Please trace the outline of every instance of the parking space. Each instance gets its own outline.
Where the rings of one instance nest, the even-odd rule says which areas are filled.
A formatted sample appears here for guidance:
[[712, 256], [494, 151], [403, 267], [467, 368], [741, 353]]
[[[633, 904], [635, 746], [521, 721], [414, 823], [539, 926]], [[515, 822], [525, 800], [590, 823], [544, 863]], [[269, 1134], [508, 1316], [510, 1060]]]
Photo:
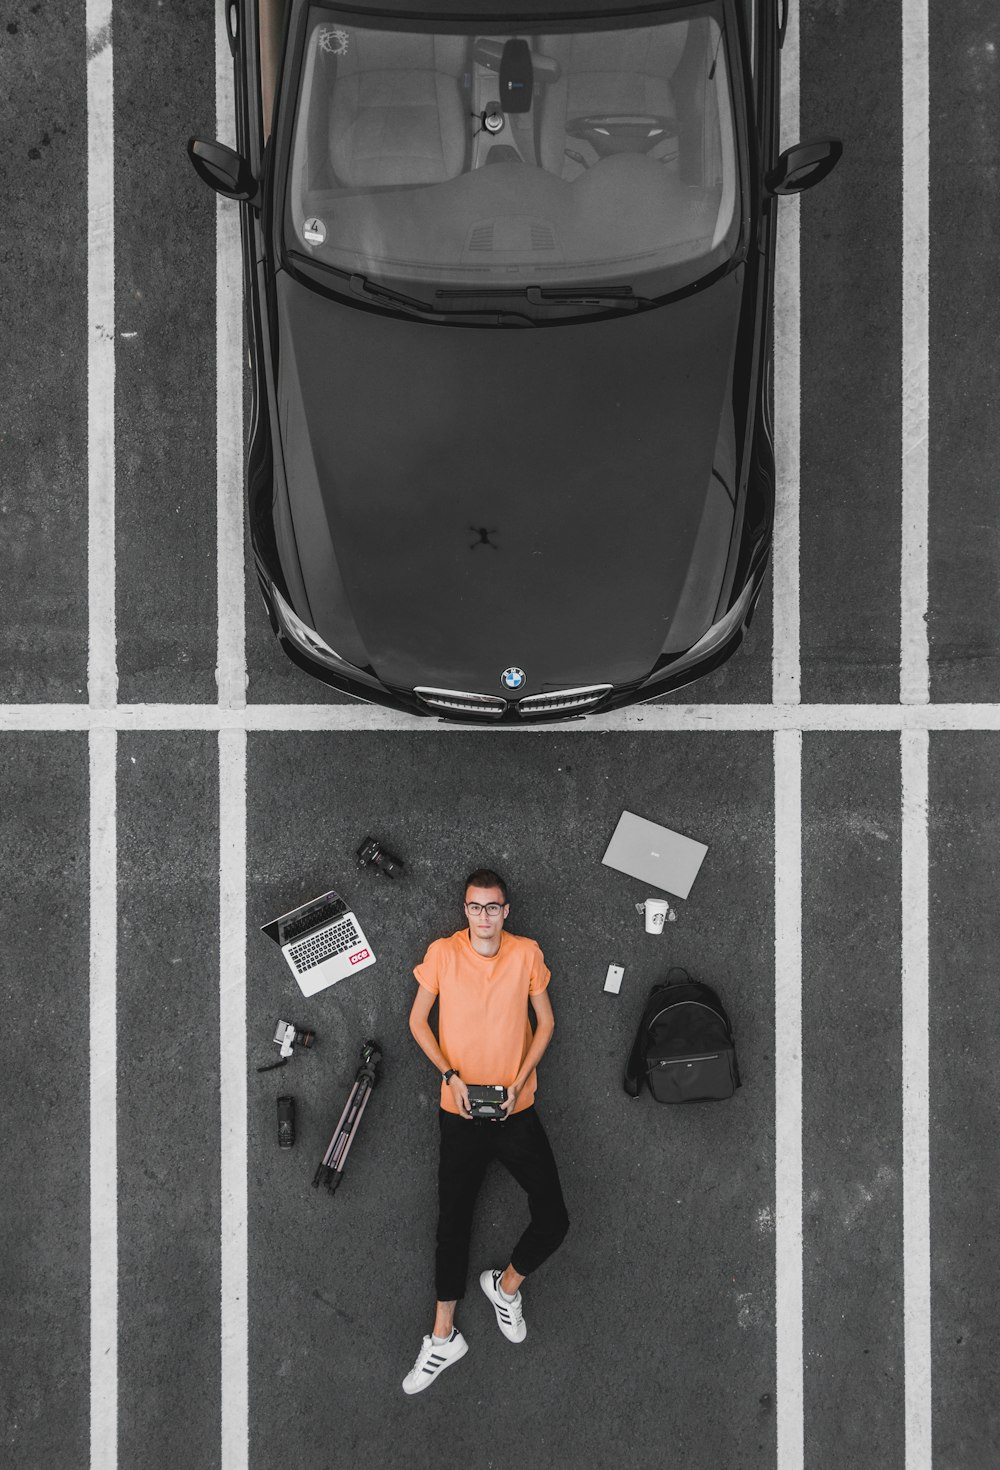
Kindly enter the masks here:
[[[897, 6], [877, 8], [851, 0], [839, 7], [810, 6], [801, 29], [801, 136], [841, 136], [845, 155], [829, 179], [801, 203], [802, 336], [801, 341], [801, 428], [802, 444], [801, 551], [802, 621], [801, 632], [802, 700], [809, 702], [893, 702], [899, 698], [900, 631], [901, 339], [901, 154], [902, 148], [901, 31]], [[893, 78], [894, 85], [872, 85], [880, 77]]]
[[[795, 205], [801, 248], [795, 293], [776, 302], [782, 351], [799, 354], [802, 397], [775, 397], [782, 509], [774, 566], [743, 650], [703, 683], [615, 719], [500, 733], [404, 721], [308, 681], [274, 643], [246, 559], [244, 625], [218, 599], [217, 471], [240, 474], [216, 458], [216, 206], [183, 157], [189, 134], [215, 135], [218, 30], [212, 7], [115, 1], [110, 31], [97, 4], [21, 6], [2, 35], [10, 80], [6, 171], [13, 288], [0, 305], [11, 379], [0, 453], [0, 496], [7, 555], [0, 661], [0, 805], [8, 1031], [2, 1273], [9, 1314], [2, 1450], [22, 1470], [401, 1463], [422, 1470], [448, 1454], [477, 1469], [655, 1466], [983, 1470], [1000, 1436], [994, 1388], [1000, 1294], [995, 1006], [1000, 525], [995, 493], [997, 17], [987, 3], [920, 7], [792, 4], [791, 84], [800, 83], [800, 136], [840, 135], [845, 157], [824, 185]], [[540, 1070], [538, 1103], [559, 1162], [573, 1229], [525, 1293], [529, 1341], [514, 1350], [496, 1332], [474, 1276], [508, 1252], [522, 1196], [498, 1170], [480, 1197], [468, 1298], [457, 1316], [471, 1353], [429, 1393], [407, 1400], [398, 1387], [429, 1325], [435, 1207], [437, 1082], [407, 1031], [413, 965], [431, 938], [461, 925], [456, 884], [479, 862], [495, 864], [514, 888], [509, 928], [538, 938], [550, 965], [557, 1034]], [[669, 1109], [625, 1097], [620, 1078], [645, 991], [674, 962], [718, 986], [733, 1016], [745, 1086], [719, 1108]], [[378, 964], [307, 1001], [258, 925], [332, 883], [356, 904]], [[645, 890], [599, 861], [619, 813], [626, 806], [707, 842], [706, 866], [662, 939], [646, 936], [634, 906]], [[926, 158], [931, 250], [914, 299], [927, 299], [927, 554], [913, 562], [914, 445], [906, 439], [921, 383], [903, 380], [912, 281], [903, 196]], [[384, 1068], [336, 1199], [310, 1187], [369, 1035], [384, 1047]], [[928, 704], [900, 694], [908, 602], [925, 571]], [[114, 169], [106, 198], [87, 148], [107, 96], [86, 88], [112, 54]], [[278, 1016], [316, 1029], [315, 1052], [265, 1074]], [[371, 831], [407, 860], [397, 884], [355, 867], [354, 848]], [[113, 377], [93, 369], [107, 327], [94, 317], [94, 279], [113, 289]], [[298, 1140], [290, 1154], [275, 1145], [275, 1097], [296, 1095]], [[929, 47], [929, 132], [911, 128], [921, 43]], [[216, 682], [222, 647], [238, 650], [236, 683]], [[627, 970], [617, 999], [600, 988], [610, 960]], [[94, 216], [98, 198], [112, 209], [114, 253]], [[112, 484], [114, 521], [105, 523], [99, 493]]]
[[118, 935], [117, 1076], [119, 1322], [119, 1454], [122, 1464], [140, 1464], [153, 1440], [164, 1463], [183, 1462], [192, 1441], [209, 1441], [217, 1434], [220, 1398], [217, 1367], [220, 1320], [219, 866], [217, 741], [210, 736], [188, 732], [123, 736], [118, 745]]
[[956, 13], [944, 6], [931, 6], [931, 125], [929, 141], [934, 219], [930, 257], [930, 380], [932, 409], [929, 446], [931, 504], [934, 530], [929, 562], [932, 697], [937, 700], [997, 701], [1000, 684], [996, 569], [1000, 546], [1000, 507], [991, 487], [997, 483], [999, 449], [996, 435], [981, 428], [983, 407], [998, 403], [1000, 365], [995, 347], [1000, 329], [1000, 302], [988, 283], [995, 261], [999, 217], [995, 141], [1000, 130], [1000, 26], [994, 7], [979, 0]]
[[883, 734], [805, 737], [803, 755], [803, 1227], [805, 1419], [812, 1466], [903, 1466], [904, 1407], [903, 1300], [902, 992], [898, 980], [901, 964], [901, 866], [900, 757], [898, 737]]
[[933, 1120], [930, 1138], [933, 1335], [933, 1399], [937, 1464], [988, 1464], [1000, 1436], [1000, 1412], [991, 1385], [1000, 1342], [995, 1306], [1000, 1290], [1000, 1237], [996, 1191], [990, 1186], [1000, 1170], [1000, 1151], [995, 1124], [997, 1082], [990, 1062], [991, 1038], [996, 1035], [995, 996], [996, 955], [1000, 946], [1000, 922], [994, 895], [998, 859], [998, 736], [995, 732], [941, 736], [932, 741], [930, 766], [931, 824], [930, 1082]]
[[[5, 412], [0, 444], [0, 519], [5, 541], [4, 615], [0, 629], [0, 691], [7, 702], [86, 701], [87, 604], [85, 575], [66, 571], [85, 566], [87, 542], [87, 386], [85, 373], [87, 329], [87, 144], [84, 7], [69, 0], [63, 5], [13, 7], [3, 35], [7, 102], [2, 121], [5, 160], [5, 289], [0, 295], [0, 333], [6, 345]], [[43, 631], [47, 645], [44, 658], [38, 640]]]
[[134, 0], [114, 6], [114, 130], [122, 145], [115, 153], [115, 321], [116, 567], [119, 698], [124, 703], [210, 701], [217, 698], [216, 513], [213, 466], [215, 455], [215, 206], [208, 190], [192, 190], [185, 148], [188, 136], [214, 121], [214, 9], [194, 0], [165, 9]]
[[[334, 990], [305, 1001], [268, 940], [249, 938], [248, 1022], [251, 1056], [266, 1059], [277, 1013], [317, 1031], [316, 1050], [280, 1073], [251, 1076], [249, 1177], [253, 1182], [250, 1238], [252, 1446], [256, 1463], [305, 1457], [317, 1434], [375, 1462], [402, 1457], [415, 1466], [432, 1465], [440, 1433], [472, 1464], [511, 1464], [539, 1455], [558, 1467], [607, 1463], [627, 1434], [640, 1463], [654, 1463], [665, 1422], [647, 1409], [665, 1382], [685, 1386], [664, 1404], [670, 1436], [706, 1464], [726, 1459], [737, 1442], [745, 1464], [771, 1464], [774, 1448], [773, 1367], [773, 866], [773, 757], [769, 737], [678, 735], [660, 741], [581, 734], [495, 741], [473, 734], [448, 736], [448, 761], [437, 758], [433, 733], [390, 736], [330, 734], [254, 736], [248, 753], [250, 913], [267, 919], [334, 881], [355, 906], [379, 961]], [[523, 1212], [511, 1180], [492, 1177], [479, 1213], [468, 1296], [456, 1319], [471, 1343], [468, 1360], [418, 1407], [420, 1430], [397, 1384], [411, 1365], [432, 1305], [438, 1081], [407, 1032], [415, 963], [432, 937], [461, 927], [461, 878], [479, 862], [494, 863], [512, 885], [510, 929], [537, 937], [553, 973], [550, 991], [558, 1031], [540, 1074], [538, 1101], [563, 1177], [572, 1235], [534, 1284], [530, 1354], [506, 1354], [474, 1277], [510, 1249]], [[733, 1108], [672, 1112], [623, 1093], [622, 1070], [649, 986], [675, 961], [718, 984], [731, 1008], [748, 1079]], [[634, 906], [642, 886], [600, 864], [604, 849], [624, 805], [676, 824], [710, 845], [705, 866], [665, 940], [648, 937]], [[307, 1188], [350, 1089], [361, 1041], [373, 1034], [384, 1048], [385, 1066], [335, 1200]], [[353, 851], [377, 815], [379, 836], [409, 863], [409, 876], [395, 883], [354, 869]], [[301, 1151], [278, 1157], [273, 1140], [275, 1095], [287, 1087], [297, 1095]], [[601, 990], [611, 960], [626, 966], [620, 997]], [[494, 1427], [513, 1401], [527, 1405], [494, 1447]], [[707, 1395], [716, 1404], [707, 1431], [703, 1422]]]
[[6, 1456], [32, 1466], [72, 1464], [85, 1452], [90, 1402], [89, 1365], [89, 1047], [88, 965], [89, 961], [88, 762], [86, 737], [62, 733], [40, 740], [35, 735], [4, 735], [0, 743], [0, 809], [3, 819], [3, 883], [6, 938], [0, 963], [8, 1038], [2, 1154], [5, 1189], [0, 1214], [0, 1285], [5, 1305], [3, 1444]]

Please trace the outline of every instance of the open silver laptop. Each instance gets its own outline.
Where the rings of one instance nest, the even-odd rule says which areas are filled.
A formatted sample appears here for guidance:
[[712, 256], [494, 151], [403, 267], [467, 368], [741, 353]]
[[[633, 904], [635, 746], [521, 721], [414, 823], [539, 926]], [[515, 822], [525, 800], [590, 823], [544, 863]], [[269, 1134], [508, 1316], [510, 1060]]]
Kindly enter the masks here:
[[280, 947], [304, 995], [309, 996], [374, 963], [375, 957], [356, 917], [342, 898], [332, 890], [261, 926], [262, 931]]
[[653, 886], [686, 900], [708, 850], [707, 845], [627, 811], [623, 811], [601, 862]]

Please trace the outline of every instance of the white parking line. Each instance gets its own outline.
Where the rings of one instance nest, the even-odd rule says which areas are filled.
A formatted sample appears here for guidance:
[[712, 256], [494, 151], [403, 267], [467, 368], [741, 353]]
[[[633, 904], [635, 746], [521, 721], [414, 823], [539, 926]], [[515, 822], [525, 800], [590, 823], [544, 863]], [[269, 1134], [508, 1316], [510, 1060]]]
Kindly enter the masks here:
[[225, 1470], [246, 1470], [249, 1453], [248, 1259], [246, 953], [246, 733], [238, 730], [219, 731], [220, 889], [220, 1107], [221, 1129], [221, 1464]]
[[97, 709], [112, 709], [117, 697], [115, 610], [115, 299], [114, 242], [114, 155], [111, 0], [87, 0], [86, 19], [88, 156], [87, 167], [88, 239], [88, 600], [89, 619], [88, 684], [90, 705]]
[[115, 610], [115, 474], [114, 153], [111, 0], [86, 0], [88, 280], [88, 689], [90, 728], [90, 1012], [89, 1016], [90, 1354], [90, 1464], [93, 1470], [116, 1470], [118, 1432], [118, 1232], [116, 1014], [117, 952], [116, 729], [109, 728], [117, 698]]
[[[246, 701], [243, 479], [243, 388], [242, 273], [240, 235], [240, 207], [219, 195], [216, 204], [216, 448], [218, 555], [217, 576], [218, 660], [216, 674], [219, 703], [228, 708], [241, 708]], [[233, 66], [225, 25], [225, 6], [216, 5], [216, 137], [220, 142], [236, 147]]]
[[0, 705], [0, 732], [84, 731], [111, 725], [122, 731], [209, 731], [228, 730], [301, 732], [320, 731], [355, 733], [410, 731], [445, 737], [466, 734], [528, 738], [540, 734], [572, 735], [606, 733], [827, 731], [832, 732], [866, 732], [916, 730], [994, 731], [1000, 729], [1000, 704], [939, 704], [916, 706], [882, 705], [801, 705], [719, 704], [639, 707], [559, 725], [464, 726], [397, 712], [372, 705], [251, 705], [239, 710], [208, 704], [187, 705], [173, 704], [118, 705], [112, 713], [99, 713], [78, 704]]
[[775, 824], [775, 1203], [777, 1470], [803, 1470], [804, 1455], [802, 1191], [802, 980], [801, 783], [802, 739], [800, 731], [778, 731], [774, 738]]
[[903, 1211], [905, 1470], [932, 1470], [931, 1371], [929, 1083], [929, 974], [928, 733], [910, 730], [901, 736], [902, 814], [902, 979]]
[[[776, 486], [775, 524], [772, 554], [773, 608], [772, 696], [775, 704], [797, 704], [801, 698], [800, 647], [800, 520], [799, 515], [801, 391], [800, 374], [800, 205], [796, 195], [779, 200], [774, 303], [774, 391]], [[780, 59], [781, 106], [780, 111], [780, 147], [785, 148], [799, 141], [800, 105], [798, 4], [790, 0], [788, 25]]]
[[[246, 982], [246, 912], [247, 740], [245, 726], [219, 729], [220, 981], [221, 1315], [220, 1377], [221, 1391], [220, 1458], [224, 1470], [246, 1470], [249, 1457], [248, 1184]], [[243, 382], [242, 277], [239, 206], [218, 196], [216, 216], [216, 432], [218, 556], [218, 696], [220, 709], [241, 712], [246, 704], [243, 454]], [[225, 6], [216, 6], [215, 44], [216, 72], [216, 138], [236, 147], [233, 64], [225, 23]]]
[[905, 0], [902, 9], [902, 506], [900, 700], [907, 704], [929, 701], [929, 651], [926, 618], [928, 610], [928, 513], [929, 353], [929, 38], [927, 0]]
[[110, 728], [91, 731], [89, 747], [90, 793], [90, 991], [89, 1023], [90, 1129], [89, 1154], [90, 1189], [90, 1470], [113, 1470], [117, 1463], [118, 1403], [118, 1235], [116, 1009], [117, 952], [116, 732]]

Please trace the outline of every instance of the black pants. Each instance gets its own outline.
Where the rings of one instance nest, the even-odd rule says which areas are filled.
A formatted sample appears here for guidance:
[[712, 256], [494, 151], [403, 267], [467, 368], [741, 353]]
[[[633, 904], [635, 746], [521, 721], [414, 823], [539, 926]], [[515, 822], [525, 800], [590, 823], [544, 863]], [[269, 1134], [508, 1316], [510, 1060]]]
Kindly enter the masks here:
[[498, 1158], [527, 1193], [531, 1220], [512, 1251], [511, 1264], [524, 1277], [539, 1267], [561, 1245], [570, 1225], [550, 1144], [533, 1105], [501, 1122], [469, 1121], [440, 1109], [439, 1210], [436, 1252], [436, 1294], [438, 1301], [452, 1301], [464, 1297], [474, 1205], [490, 1159]]

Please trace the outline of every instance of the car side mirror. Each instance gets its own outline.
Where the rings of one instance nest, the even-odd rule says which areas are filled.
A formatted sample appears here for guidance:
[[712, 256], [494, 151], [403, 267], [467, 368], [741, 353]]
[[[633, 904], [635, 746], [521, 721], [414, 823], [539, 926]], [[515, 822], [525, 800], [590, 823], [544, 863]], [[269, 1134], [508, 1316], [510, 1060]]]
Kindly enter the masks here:
[[188, 155], [195, 170], [201, 179], [217, 192], [235, 201], [248, 203], [255, 206], [259, 204], [260, 188], [247, 160], [230, 148], [218, 142], [191, 138], [187, 146]]
[[781, 154], [774, 168], [765, 175], [765, 187], [769, 193], [776, 195], [788, 195], [804, 192], [820, 182], [833, 170], [843, 153], [843, 143], [837, 139], [822, 139], [797, 144]]

